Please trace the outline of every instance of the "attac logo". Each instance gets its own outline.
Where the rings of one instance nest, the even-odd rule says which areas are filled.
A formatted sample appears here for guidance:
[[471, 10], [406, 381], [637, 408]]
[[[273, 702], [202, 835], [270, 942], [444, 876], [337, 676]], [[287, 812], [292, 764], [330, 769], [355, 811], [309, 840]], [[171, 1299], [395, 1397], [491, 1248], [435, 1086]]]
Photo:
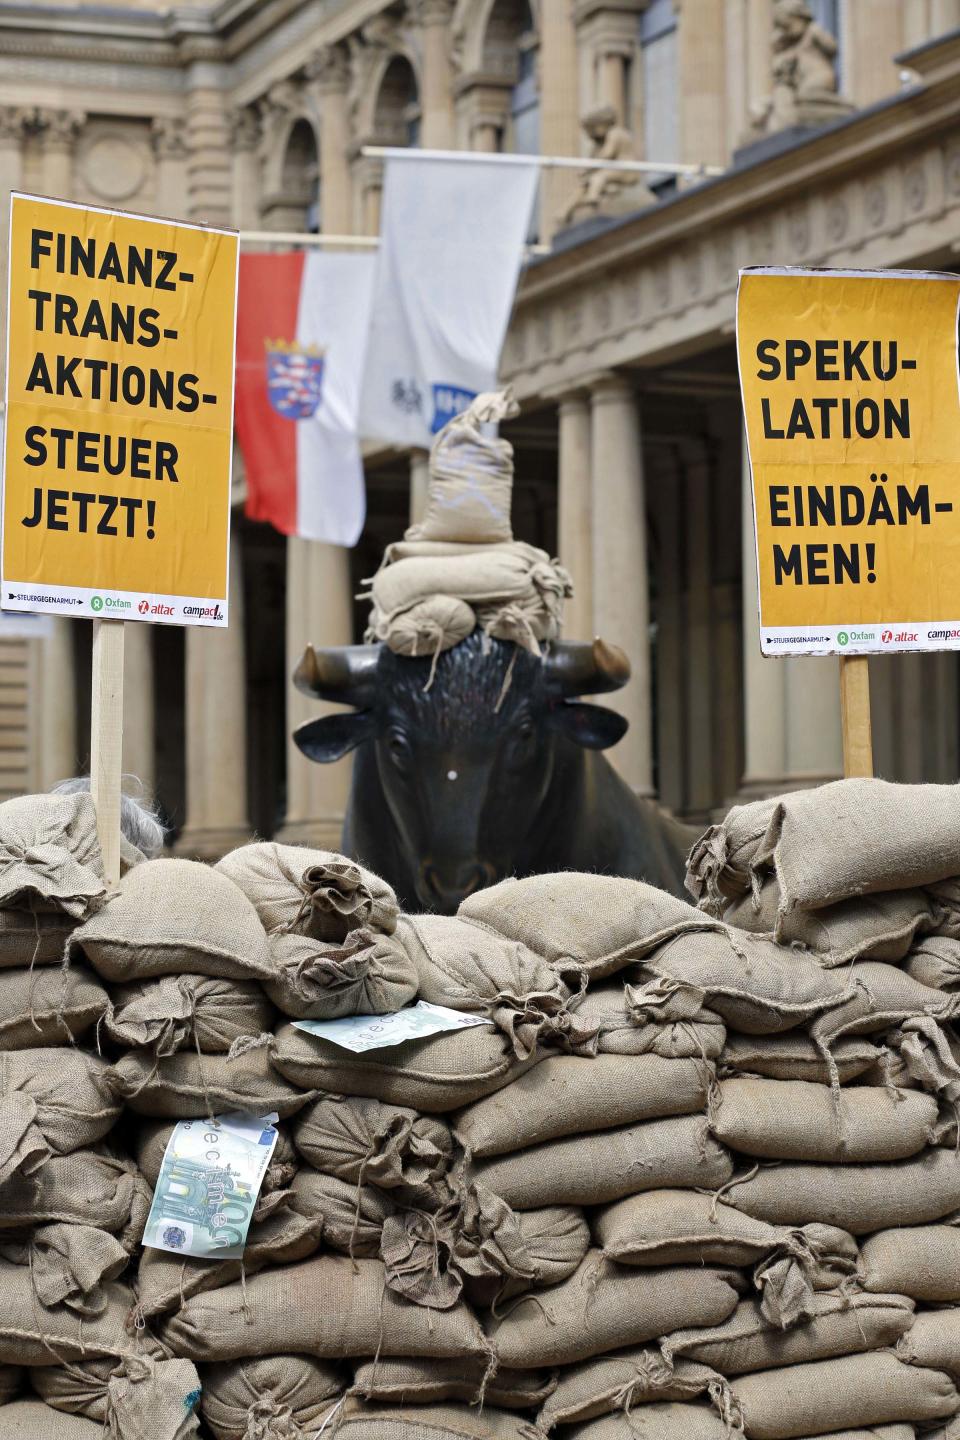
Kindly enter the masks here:
[[158, 603], [151, 605], [146, 599], [142, 599], [138, 605], [138, 611], [141, 615], [172, 616], [174, 612], [172, 606]]
[[918, 638], [917, 632], [903, 631], [895, 632], [889, 629], [883, 631], [880, 638], [882, 642], [886, 644], [893, 643], [909, 643], [916, 642]]
[[138, 612], [142, 615], [149, 613], [149, 603], [144, 599], [138, 603]]

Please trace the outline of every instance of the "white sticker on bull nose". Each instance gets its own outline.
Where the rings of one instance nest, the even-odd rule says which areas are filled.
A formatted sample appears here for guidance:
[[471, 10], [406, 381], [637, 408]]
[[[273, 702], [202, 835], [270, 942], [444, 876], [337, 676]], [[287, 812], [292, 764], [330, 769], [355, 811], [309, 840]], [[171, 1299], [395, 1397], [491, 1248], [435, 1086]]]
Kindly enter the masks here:
[[447, 779], [451, 781], [456, 781], [458, 778], [458, 772], [455, 770], [451, 770], [447, 772]]

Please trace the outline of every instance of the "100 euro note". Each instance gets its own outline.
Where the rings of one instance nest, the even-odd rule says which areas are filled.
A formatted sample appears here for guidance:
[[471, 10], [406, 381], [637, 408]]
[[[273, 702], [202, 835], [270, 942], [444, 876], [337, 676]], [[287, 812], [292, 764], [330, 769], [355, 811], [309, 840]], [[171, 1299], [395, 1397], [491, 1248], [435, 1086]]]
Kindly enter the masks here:
[[260, 1187], [277, 1143], [276, 1112], [261, 1116], [234, 1113], [203, 1120], [180, 1121], [175, 1127], [165, 1151], [143, 1239], [144, 1246], [195, 1258], [233, 1259], [241, 1258]]

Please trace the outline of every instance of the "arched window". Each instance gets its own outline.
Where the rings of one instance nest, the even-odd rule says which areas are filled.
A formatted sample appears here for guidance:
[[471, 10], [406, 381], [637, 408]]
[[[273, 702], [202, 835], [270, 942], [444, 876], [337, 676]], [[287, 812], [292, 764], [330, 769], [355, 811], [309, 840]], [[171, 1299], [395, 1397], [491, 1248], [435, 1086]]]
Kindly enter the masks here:
[[420, 138], [420, 107], [416, 76], [410, 63], [405, 57], [397, 55], [390, 62], [382, 78], [374, 118], [375, 132], [378, 143], [403, 146], [418, 146]]
[[483, 72], [502, 79], [509, 91], [509, 101], [497, 142], [498, 150], [522, 153], [538, 153], [540, 144], [539, 93], [537, 70], [537, 40], [535, 23], [529, 0], [495, 0], [488, 19], [483, 45]]
[[264, 207], [264, 215], [271, 229], [319, 231], [321, 225], [320, 174], [316, 136], [310, 122], [298, 118], [290, 129], [284, 150], [277, 193], [267, 197]]

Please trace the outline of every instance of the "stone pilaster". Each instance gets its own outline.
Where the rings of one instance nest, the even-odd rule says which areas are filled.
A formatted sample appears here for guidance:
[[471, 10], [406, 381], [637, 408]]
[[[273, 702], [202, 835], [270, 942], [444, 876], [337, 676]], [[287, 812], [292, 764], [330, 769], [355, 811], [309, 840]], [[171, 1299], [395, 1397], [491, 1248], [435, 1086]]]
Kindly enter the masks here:
[[684, 502], [686, 620], [684, 640], [687, 708], [686, 744], [687, 752], [686, 811], [699, 820], [707, 820], [714, 795], [713, 738], [713, 703], [715, 692], [713, 681], [713, 601], [711, 579], [711, 482], [708, 454], [703, 440], [690, 438], [680, 448]]
[[427, 509], [429, 480], [429, 452], [415, 447], [410, 453], [410, 524], [422, 522]]
[[323, 230], [333, 234], [349, 234], [353, 227], [353, 208], [352, 185], [348, 158], [349, 140], [348, 92], [350, 85], [350, 57], [344, 46], [325, 46], [311, 58], [306, 68], [308, 89], [314, 94], [320, 121], [321, 218]]
[[680, 107], [681, 161], [692, 164], [725, 164], [727, 159], [726, 113], [725, 20], [723, 5], [714, 0], [673, 0], [679, 19], [678, 41], [679, 51], [678, 101]]
[[[577, 36], [570, 6], [564, 2], [540, 7], [540, 115], [541, 151], [548, 155], [576, 156], [581, 153], [580, 115], [583, 104], [579, 91]], [[548, 242], [557, 227], [557, 217], [568, 204], [577, 187], [577, 172], [566, 169], [542, 171], [540, 238]]]
[[558, 551], [561, 562], [571, 574], [575, 593], [565, 606], [564, 633], [568, 639], [588, 641], [595, 635], [593, 611], [593, 539], [590, 400], [587, 391], [573, 391], [559, 398], [558, 515]]
[[124, 775], [136, 776], [147, 795], [153, 796], [156, 777], [153, 642], [153, 626], [138, 622], [126, 624], [124, 658], [124, 715], [122, 764]]
[[78, 774], [77, 735], [77, 701], [72, 622], [68, 619], [56, 616], [51, 622], [51, 633], [45, 638], [30, 642], [39, 648], [38, 681], [32, 698], [35, 702], [33, 740], [38, 752], [34, 769], [41, 790], [48, 790], [55, 782]]
[[192, 59], [187, 72], [186, 127], [188, 151], [187, 167], [187, 201], [189, 218], [215, 225], [230, 225], [233, 213], [232, 196], [233, 180], [227, 107], [228, 75], [219, 58]]
[[177, 219], [181, 211], [186, 184], [188, 149], [182, 120], [178, 117], [163, 116], [154, 118], [151, 125], [151, 133], [156, 163], [156, 193], [155, 210], [158, 215]]
[[647, 536], [644, 476], [638, 406], [632, 384], [624, 375], [606, 371], [591, 383], [591, 472], [600, 481], [592, 487], [593, 605], [595, 633], [625, 649], [632, 663], [632, 677], [627, 687], [608, 698], [608, 703], [628, 718], [631, 729], [609, 756], [627, 782], [640, 795], [652, 794], [652, 737]]
[[641, 0], [575, 0], [573, 9], [581, 46], [590, 58], [590, 68], [594, 77], [594, 89], [590, 98], [580, 97], [587, 109], [605, 105], [612, 106], [620, 124], [636, 130], [636, 116], [643, 113], [638, 102], [628, 107], [628, 75], [631, 82], [630, 87], [639, 95], [640, 76], [637, 64], [639, 12], [645, 7]]
[[233, 161], [232, 181], [233, 191], [232, 205], [233, 223], [238, 229], [259, 229], [261, 220], [261, 160], [259, 152], [261, 137], [261, 125], [256, 111], [251, 106], [230, 111], [227, 118], [230, 132]]
[[73, 157], [76, 140], [87, 118], [82, 111], [67, 109], [42, 109], [37, 111], [37, 123], [42, 137], [43, 155], [43, 182], [45, 191], [50, 197], [71, 200], [73, 193]]
[[455, 134], [451, 45], [451, 24], [453, 13], [453, 0], [408, 0], [409, 14], [420, 33], [421, 49], [420, 107], [421, 111], [421, 143], [424, 148], [448, 149], [453, 147]]

